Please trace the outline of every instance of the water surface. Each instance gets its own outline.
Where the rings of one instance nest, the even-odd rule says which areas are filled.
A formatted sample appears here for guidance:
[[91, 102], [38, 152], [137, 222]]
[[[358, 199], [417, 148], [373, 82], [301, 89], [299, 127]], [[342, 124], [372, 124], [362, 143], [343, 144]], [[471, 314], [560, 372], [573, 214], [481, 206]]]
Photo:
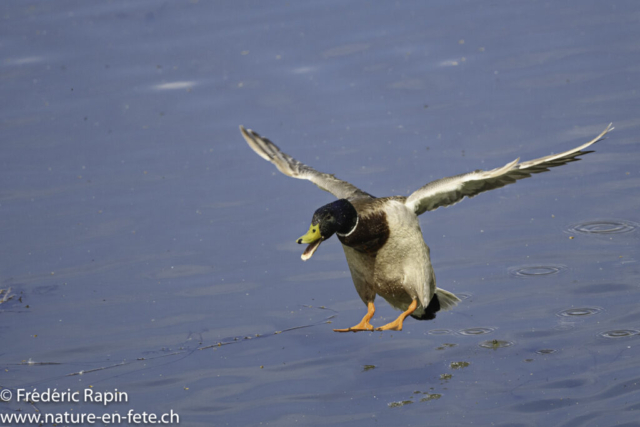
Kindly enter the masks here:
[[[184, 425], [483, 425], [603, 425], [635, 423], [640, 405], [640, 283], [639, 254], [640, 152], [639, 147], [640, 9], [635, 1], [481, 2], [256, 2], [7, 2], [2, 3], [0, 82], [2, 145], [0, 176], [0, 223], [3, 230], [0, 285], [0, 387], [120, 390], [129, 394], [129, 402], [105, 407], [84, 403], [39, 405], [41, 412], [165, 412], [173, 408]], [[581, 161], [420, 217], [440, 287], [465, 297], [459, 306], [429, 322], [407, 321], [403, 332], [336, 334], [331, 329], [356, 324], [366, 310], [353, 288], [340, 245], [332, 238], [305, 264], [294, 240], [305, 232], [314, 210], [333, 199], [309, 183], [285, 177], [249, 150], [237, 131], [240, 123], [267, 136], [296, 158], [349, 181], [376, 196], [405, 195], [434, 179], [478, 169], [494, 168], [519, 157], [526, 160], [572, 148], [593, 138], [613, 120], [616, 130]], [[379, 326], [398, 315], [380, 299], [374, 323]], [[1, 412], [33, 412], [37, 408], [14, 401], [0, 405]]]

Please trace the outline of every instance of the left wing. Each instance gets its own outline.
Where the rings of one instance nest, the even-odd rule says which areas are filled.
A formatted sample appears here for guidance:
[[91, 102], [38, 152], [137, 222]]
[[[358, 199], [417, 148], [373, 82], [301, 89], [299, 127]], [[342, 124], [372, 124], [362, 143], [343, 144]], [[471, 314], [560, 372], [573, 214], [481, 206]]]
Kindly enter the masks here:
[[249, 145], [260, 157], [271, 162], [284, 174], [291, 177], [299, 179], [305, 179], [311, 181], [321, 189], [331, 193], [339, 199], [357, 198], [362, 197], [372, 198], [373, 196], [361, 190], [348, 182], [338, 179], [334, 175], [319, 172], [311, 167], [304, 164], [283, 152], [272, 142], [268, 139], [251, 130], [240, 126], [240, 130], [244, 138]]
[[574, 149], [558, 154], [551, 155], [525, 162], [519, 164], [519, 158], [502, 167], [487, 171], [478, 170], [468, 173], [440, 179], [427, 184], [413, 193], [406, 199], [405, 204], [418, 215], [442, 207], [452, 205], [460, 201], [465, 197], [472, 197], [483, 192], [502, 187], [515, 182], [520, 179], [529, 177], [533, 174], [547, 171], [552, 167], [560, 166], [567, 163], [580, 160], [576, 157], [589, 152], [581, 151], [603, 139], [608, 132], [614, 128], [610, 123], [603, 132], [591, 141]]

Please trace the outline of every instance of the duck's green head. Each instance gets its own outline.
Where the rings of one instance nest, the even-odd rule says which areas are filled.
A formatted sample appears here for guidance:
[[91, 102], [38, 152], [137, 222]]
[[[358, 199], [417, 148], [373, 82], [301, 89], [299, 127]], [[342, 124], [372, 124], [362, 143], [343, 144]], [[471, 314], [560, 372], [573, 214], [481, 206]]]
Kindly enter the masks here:
[[341, 199], [326, 205], [316, 210], [313, 216], [310, 228], [307, 233], [298, 239], [296, 243], [303, 244], [309, 244], [301, 257], [305, 261], [309, 259], [317, 249], [322, 241], [331, 237], [334, 233], [347, 234], [353, 230], [357, 223], [358, 216], [356, 211], [352, 204], [346, 199]]

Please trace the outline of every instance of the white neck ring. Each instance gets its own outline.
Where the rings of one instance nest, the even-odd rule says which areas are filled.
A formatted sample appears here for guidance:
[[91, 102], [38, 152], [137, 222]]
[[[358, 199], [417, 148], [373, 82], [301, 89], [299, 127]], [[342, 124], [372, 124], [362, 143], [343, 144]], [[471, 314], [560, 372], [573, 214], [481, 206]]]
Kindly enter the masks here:
[[349, 233], [346, 234], [336, 233], [337, 234], [341, 237], [347, 237], [351, 235], [356, 229], [359, 222], [359, 217], [357, 217], [356, 223]]

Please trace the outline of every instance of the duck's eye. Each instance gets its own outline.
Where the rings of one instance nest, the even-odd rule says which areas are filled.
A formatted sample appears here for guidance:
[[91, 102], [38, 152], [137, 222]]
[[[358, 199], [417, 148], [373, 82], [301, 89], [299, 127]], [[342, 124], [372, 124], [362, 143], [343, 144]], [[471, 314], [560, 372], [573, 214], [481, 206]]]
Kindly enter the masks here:
[[312, 232], [315, 233], [316, 232], [316, 228], [315, 230], [314, 228]]

